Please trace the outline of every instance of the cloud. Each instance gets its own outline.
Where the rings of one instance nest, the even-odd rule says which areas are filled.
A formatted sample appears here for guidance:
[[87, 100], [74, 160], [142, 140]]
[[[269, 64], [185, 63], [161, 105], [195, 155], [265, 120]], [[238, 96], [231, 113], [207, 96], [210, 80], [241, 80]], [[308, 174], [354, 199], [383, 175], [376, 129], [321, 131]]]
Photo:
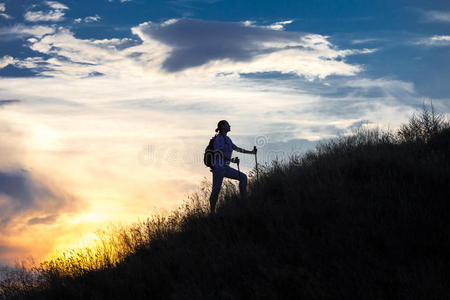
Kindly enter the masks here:
[[356, 39], [351, 41], [351, 43], [356, 45], [361, 44], [372, 43], [380, 40], [381, 39], [373, 38], [368, 38], [364, 39]]
[[25, 19], [30, 22], [49, 21], [53, 21], [55, 22], [62, 21], [65, 14], [62, 11], [58, 10], [55, 10], [47, 12], [37, 11], [34, 12], [30, 11], [25, 14]]
[[31, 216], [27, 223], [29, 224], [49, 223], [56, 220], [58, 214], [60, 213], [70, 205], [72, 200], [56, 193], [32, 177], [28, 171], [22, 170], [0, 170], [0, 227], [4, 229], [13, 224], [23, 222], [19, 220], [26, 216]]
[[6, 19], [10, 19], [13, 18], [9, 15], [5, 13], [6, 9], [5, 3], [0, 3], [0, 17], [2, 17]]
[[18, 103], [21, 101], [19, 100], [0, 100], [0, 109], [3, 106], [11, 104]]
[[78, 18], [73, 21], [76, 23], [82, 23], [80, 22], [88, 23], [97, 22], [101, 20], [101, 17], [98, 15], [94, 15], [96, 16], [88, 16], [84, 18]]
[[266, 26], [256, 25], [256, 23], [252, 21], [245, 21], [242, 23], [246, 26], [250, 27], [254, 27], [265, 28], [273, 30], [284, 30], [286, 25], [293, 23], [293, 20], [286, 20], [288, 21], [283, 21], [277, 22], [273, 24]]
[[416, 45], [433, 46], [450, 46], [450, 35], [434, 35], [434, 36], [422, 39], [419, 39], [421, 40], [415, 42]]
[[44, 2], [50, 9], [51, 10], [41, 11], [27, 11], [24, 16], [25, 20], [31, 22], [49, 21], [58, 22], [63, 20], [65, 15], [64, 11], [69, 9], [67, 6], [61, 3], [54, 1], [46, 1]]
[[11, 64], [14, 64], [15, 63], [15, 59], [12, 57], [8, 55], [3, 56], [5, 57], [0, 58], [0, 69], [1, 69]]
[[69, 8], [65, 5], [61, 3], [54, 1], [45, 1], [45, 5], [46, 4], [51, 8], [57, 10], [68, 10]]
[[29, 58], [15, 62], [15, 66], [21, 68], [37, 68], [32, 71], [45, 76], [68, 77], [88, 77], [92, 74], [119, 75], [133, 74], [166, 76], [170, 74], [183, 74], [187, 76], [237, 76], [250, 73], [273, 72], [301, 76], [309, 80], [322, 79], [331, 75], [352, 76], [363, 70], [362, 66], [346, 63], [345, 58], [352, 55], [373, 53], [377, 49], [339, 49], [329, 41], [327, 36], [278, 30], [254, 25], [248, 26], [241, 22], [214, 22], [186, 19], [171, 19], [161, 23], [146, 22], [132, 28], [132, 33], [138, 36], [140, 40], [128, 39], [79, 39], [67, 28], [51, 26], [31, 27], [18, 26], [4, 30], [2, 34], [14, 37], [30, 35], [27, 46], [32, 50], [44, 54], [50, 58]]
[[[40, 38], [45, 35], [54, 33], [56, 28], [49, 26], [43, 26], [39, 25], [31, 26], [26, 26], [19, 24], [10, 27], [6, 27], [0, 28], [0, 38], [4, 41], [19, 39], [30, 37], [36, 38]], [[36, 41], [38, 40], [34, 39], [30, 42]]]
[[220, 73], [243, 73], [276, 71], [283, 73], [292, 73], [309, 78], [324, 78], [330, 75], [354, 75], [362, 70], [361, 66], [348, 64], [342, 59], [347, 56], [356, 54], [371, 53], [374, 49], [354, 50], [339, 50], [327, 40], [326, 36], [276, 30], [262, 26], [251, 25], [247, 22], [215, 22], [190, 19], [181, 19], [168, 24], [164, 23], [158, 24], [150, 22], [143, 23], [136, 27], [132, 28], [132, 32], [139, 36], [144, 42], [159, 48], [163, 51], [157, 59], [162, 59], [161, 66], [164, 71], [171, 73], [183, 71], [195, 68], [202, 72], [209, 71], [215, 74]]
[[57, 220], [58, 216], [56, 215], [48, 215], [50, 216], [40, 217], [35, 217], [28, 220], [27, 223], [29, 225], [46, 224], [51, 224], [55, 222]]
[[363, 79], [348, 80], [345, 84], [345, 86], [355, 89], [348, 94], [352, 97], [358, 96], [371, 97], [372, 95], [376, 97], [398, 98], [400, 99], [403, 97], [409, 97], [413, 96], [417, 94], [414, 87], [413, 83], [397, 80], [380, 78], [374, 79], [363, 78]]
[[429, 22], [450, 22], [450, 11], [437, 11], [431, 10], [433, 11], [426, 11], [424, 12], [425, 20]]

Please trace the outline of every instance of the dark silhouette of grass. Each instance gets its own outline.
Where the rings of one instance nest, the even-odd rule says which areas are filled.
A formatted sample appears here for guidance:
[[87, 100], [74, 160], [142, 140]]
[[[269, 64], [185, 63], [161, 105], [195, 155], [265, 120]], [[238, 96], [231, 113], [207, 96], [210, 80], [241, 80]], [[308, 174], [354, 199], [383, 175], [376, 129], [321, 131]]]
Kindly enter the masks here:
[[395, 133], [361, 128], [349, 136], [334, 139], [299, 157], [292, 157], [288, 163], [274, 162], [261, 168], [259, 181], [250, 176], [249, 191], [249, 207], [240, 206], [237, 188], [231, 182], [224, 185], [215, 218], [207, 217], [210, 186], [205, 183], [201, 191], [191, 196], [185, 206], [167, 218], [156, 218], [125, 228], [116, 229], [103, 240], [103, 246], [95, 250], [76, 253], [44, 263], [33, 270], [36, 276], [21, 284], [3, 284], [3, 298], [24, 299], [216, 299], [366, 298], [375, 299], [447, 298], [450, 293], [449, 275], [450, 229], [449, 209], [450, 181], [450, 124], [441, 116], [425, 108], [421, 114], [413, 117]]

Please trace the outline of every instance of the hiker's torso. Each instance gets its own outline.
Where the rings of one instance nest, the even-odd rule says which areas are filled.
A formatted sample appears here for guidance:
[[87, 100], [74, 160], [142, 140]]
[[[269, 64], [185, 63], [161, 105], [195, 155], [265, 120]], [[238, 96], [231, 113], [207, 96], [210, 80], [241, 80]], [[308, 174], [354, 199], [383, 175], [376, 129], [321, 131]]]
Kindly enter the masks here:
[[[221, 149], [226, 157], [231, 158], [233, 149], [233, 144], [230, 138], [221, 134], [218, 134], [215, 139], [214, 142], [214, 150], [218, 150]], [[218, 166], [225, 165], [223, 164], [229, 165], [230, 161], [221, 159], [218, 159], [214, 165], [217, 167]]]

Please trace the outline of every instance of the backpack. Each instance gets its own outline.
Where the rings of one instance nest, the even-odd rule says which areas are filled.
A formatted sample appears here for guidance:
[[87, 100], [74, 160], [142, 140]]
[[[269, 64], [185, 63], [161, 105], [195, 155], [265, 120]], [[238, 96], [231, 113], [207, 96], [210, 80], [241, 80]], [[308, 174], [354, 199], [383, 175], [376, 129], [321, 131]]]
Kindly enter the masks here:
[[[215, 153], [214, 148], [214, 143], [215, 139], [218, 135], [217, 133], [215, 136], [210, 139], [209, 143], [205, 149], [204, 156], [204, 165], [212, 169], [214, 168], [214, 163], [215, 155], [216, 154], [220, 156], [218, 158], [224, 159], [224, 155], [222, 151], [220, 150], [219, 149], [218, 153]], [[224, 137], [224, 143], [227, 144], [228, 144], [226, 137], [225, 139]]]
[[212, 168], [213, 168], [214, 164], [214, 142], [217, 135], [216, 135], [210, 139], [209, 143], [205, 149], [204, 154], [204, 162], [205, 166]]

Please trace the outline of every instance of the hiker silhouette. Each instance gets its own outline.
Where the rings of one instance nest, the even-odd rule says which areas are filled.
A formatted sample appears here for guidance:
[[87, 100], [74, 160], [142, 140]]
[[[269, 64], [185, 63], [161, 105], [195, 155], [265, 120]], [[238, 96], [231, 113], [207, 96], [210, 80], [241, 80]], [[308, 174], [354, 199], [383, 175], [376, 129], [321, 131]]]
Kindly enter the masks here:
[[236, 146], [226, 134], [231, 131], [231, 127], [226, 120], [220, 120], [215, 131], [219, 133], [214, 138], [214, 142], [213, 146], [214, 150], [214, 158], [211, 169], [213, 176], [212, 188], [210, 198], [210, 215], [215, 215], [215, 208], [223, 180], [224, 177], [232, 179], [239, 180], [239, 187], [242, 204], [246, 205], [246, 197], [247, 175], [229, 166], [230, 162], [239, 164], [239, 158], [232, 158], [232, 151], [234, 150], [238, 152], [249, 154], [256, 154], [256, 147], [250, 151]]

